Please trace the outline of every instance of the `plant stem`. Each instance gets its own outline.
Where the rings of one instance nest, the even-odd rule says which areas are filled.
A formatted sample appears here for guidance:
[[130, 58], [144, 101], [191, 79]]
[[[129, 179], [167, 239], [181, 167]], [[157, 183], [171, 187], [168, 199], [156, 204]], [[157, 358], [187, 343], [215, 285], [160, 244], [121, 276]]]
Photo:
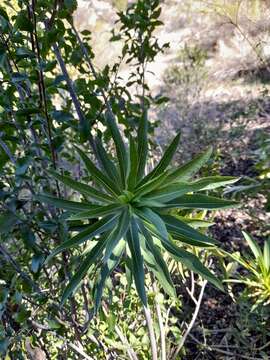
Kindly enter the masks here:
[[145, 306], [143, 306], [144, 313], [148, 330], [150, 341], [152, 356], [152, 360], [158, 360], [157, 349], [157, 345], [154, 331], [152, 318], [151, 315], [149, 308]]
[[172, 358], [172, 360], [176, 360], [178, 355], [182, 348], [186, 340], [186, 339], [193, 327], [199, 312], [200, 307], [202, 300], [205, 288], [207, 284], [207, 281], [205, 280], [202, 285], [200, 293], [198, 299], [196, 303], [196, 307], [191, 320], [184, 335], [183, 335], [179, 344]]
[[[165, 327], [164, 327], [162, 315], [160, 306], [159, 302], [158, 302], [155, 297], [155, 303], [157, 316], [159, 325], [160, 333], [161, 352], [161, 360], [166, 360], [166, 342]], [[153, 285], [153, 289], [156, 295], [158, 293], [158, 289], [155, 281], [153, 276], [151, 276], [152, 281]]]

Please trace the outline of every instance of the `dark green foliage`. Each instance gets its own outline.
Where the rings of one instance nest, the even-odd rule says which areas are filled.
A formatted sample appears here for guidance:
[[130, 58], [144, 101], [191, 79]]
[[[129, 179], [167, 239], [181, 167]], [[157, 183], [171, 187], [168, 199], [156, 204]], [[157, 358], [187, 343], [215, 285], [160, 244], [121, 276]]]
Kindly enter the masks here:
[[[218, 287], [222, 288], [221, 284], [203, 264], [194, 255], [175, 245], [173, 239], [175, 238], [183, 244], [190, 244], [194, 246], [215, 246], [215, 241], [199, 232], [169, 213], [171, 208], [214, 209], [235, 206], [235, 202], [200, 194], [183, 195], [192, 190], [192, 182], [188, 183], [179, 180], [181, 172], [175, 177], [176, 170], [168, 168], [179, 143], [179, 134], [170, 144], [161, 159], [152, 171], [141, 180], [137, 157], [131, 157], [129, 162], [127, 155], [132, 149], [128, 151], [114, 121], [109, 124], [115, 145], [117, 157], [114, 163], [109, 163], [115, 168], [118, 164], [117, 178], [123, 177], [121, 189], [97, 169], [87, 155], [78, 148], [77, 149], [90, 175], [102, 188], [101, 193], [112, 196], [111, 200], [101, 200], [97, 203], [92, 202], [91, 195], [88, 202], [72, 202], [42, 195], [37, 198], [44, 202], [66, 210], [71, 213], [68, 220], [85, 220], [101, 217], [102, 224], [97, 227], [91, 225], [87, 238], [84, 237], [84, 232], [65, 242], [53, 251], [55, 255], [62, 250], [66, 250], [80, 244], [85, 240], [93, 240], [96, 234], [101, 236], [85, 258], [66, 289], [62, 298], [62, 303], [76, 290], [92, 264], [102, 262], [106, 269], [106, 277], [102, 268], [100, 276], [103, 283], [110, 274], [108, 262], [119, 243], [123, 238], [128, 246], [128, 252], [124, 242], [121, 246], [121, 251], [116, 259], [118, 264], [122, 252], [126, 253], [131, 257], [132, 271], [138, 293], [144, 305], [147, 306], [147, 301], [144, 285], [144, 269], [142, 252], [147, 253], [150, 248], [153, 256], [150, 268], [159, 269], [161, 278], [168, 278], [168, 269], [158, 261], [163, 257], [160, 251], [166, 250], [171, 256], [180, 261], [189, 269], [203, 276]], [[196, 191], [225, 185], [237, 180], [230, 178], [214, 177], [194, 181]], [[135, 178], [131, 188], [125, 180], [129, 178], [130, 170]], [[193, 174], [194, 168], [199, 169], [195, 160], [189, 167], [189, 174]], [[103, 293], [99, 286], [98, 295], [99, 301], [94, 301], [97, 307]], [[102, 167], [106, 168], [108, 155], [101, 160]], [[205, 160], [209, 158], [204, 154], [196, 158]], [[86, 185], [78, 183], [77, 187], [78, 191]], [[189, 180], [188, 172], [184, 170], [185, 179]], [[162, 190], [162, 196], [152, 197]], [[187, 165], [180, 168], [188, 169]], [[62, 177], [56, 176], [60, 181]], [[199, 164], [203, 166], [203, 160]], [[67, 177], [63, 183], [67, 183]], [[174, 192], [170, 190], [173, 186]], [[111, 267], [112, 271], [116, 265]], [[206, 154], [210, 154], [207, 149]], [[142, 163], [146, 163], [146, 158]], [[112, 227], [109, 231], [108, 226]]]

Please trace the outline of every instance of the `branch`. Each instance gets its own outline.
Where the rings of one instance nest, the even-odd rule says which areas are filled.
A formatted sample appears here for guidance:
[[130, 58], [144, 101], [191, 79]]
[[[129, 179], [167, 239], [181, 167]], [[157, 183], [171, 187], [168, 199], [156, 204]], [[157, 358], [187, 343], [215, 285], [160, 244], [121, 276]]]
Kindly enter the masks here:
[[182, 348], [191, 330], [194, 325], [197, 318], [202, 300], [205, 288], [207, 284], [207, 280], [204, 280], [201, 289], [200, 294], [198, 298], [196, 303], [196, 307], [191, 320], [184, 335], [183, 335], [179, 344], [173, 356], [172, 360], [176, 360], [178, 355]]
[[36, 284], [25, 272], [21, 270], [20, 266], [13, 258], [5, 248], [3, 244], [1, 245], [0, 246], [0, 254], [1, 252], [3, 256], [7, 263], [9, 263], [21, 277], [30, 283], [34, 290], [40, 294], [42, 294], [42, 292], [40, 288]]

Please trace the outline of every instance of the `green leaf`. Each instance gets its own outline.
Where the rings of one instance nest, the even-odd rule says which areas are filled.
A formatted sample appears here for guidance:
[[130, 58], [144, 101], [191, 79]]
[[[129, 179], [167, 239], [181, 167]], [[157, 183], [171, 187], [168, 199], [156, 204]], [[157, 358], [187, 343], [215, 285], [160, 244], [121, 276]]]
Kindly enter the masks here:
[[212, 176], [208, 177], [202, 178], [190, 184], [194, 185], [194, 189], [195, 187], [197, 188], [192, 191], [207, 190], [213, 190], [236, 182], [240, 179], [239, 178], [228, 176]]
[[95, 246], [90, 251], [82, 262], [75, 274], [71, 279], [62, 296], [61, 303], [62, 306], [66, 301], [76, 290], [80, 284], [82, 280], [86, 275], [87, 274], [89, 269], [92, 264], [96, 263], [101, 256], [107, 242], [107, 236], [103, 236], [105, 237], [100, 238]]
[[114, 181], [119, 188], [120, 183], [120, 179], [117, 168], [116, 168], [114, 164], [109, 158], [99, 138], [96, 139], [96, 144], [97, 150], [100, 160], [102, 166], [108, 177]]
[[250, 248], [254, 255], [256, 259], [263, 258], [263, 255], [261, 250], [259, 246], [256, 241], [252, 238], [253, 237], [244, 231], [242, 231], [242, 233]]
[[138, 162], [137, 175], [137, 179], [140, 180], [144, 175], [148, 152], [148, 124], [147, 111], [144, 111], [144, 112], [140, 120], [140, 124], [139, 125], [137, 138], [138, 150]]
[[65, 200], [57, 198], [52, 196], [41, 194], [34, 196], [34, 199], [39, 200], [37, 201], [48, 203], [46, 204], [54, 205], [55, 207], [64, 209], [72, 212], [90, 210], [94, 211], [93, 210], [100, 207], [97, 205], [93, 205], [89, 203], [83, 202], [78, 202]]
[[107, 113], [106, 119], [107, 121], [108, 127], [110, 131], [115, 144], [116, 150], [119, 166], [122, 181], [122, 185], [125, 187], [129, 161], [124, 143], [119, 130], [116, 124], [113, 114]]
[[137, 188], [134, 195], [135, 195], [134, 201], [135, 200], [152, 191], [157, 188], [163, 183], [167, 176], [167, 173], [165, 172], [157, 176], [151, 180], [150, 180], [143, 185]]
[[82, 150], [75, 146], [75, 147], [84, 163], [90, 175], [94, 177], [96, 181], [100, 183], [105, 189], [115, 196], [120, 194], [119, 190], [115, 183], [101, 172], [88, 157]]
[[161, 215], [161, 217], [167, 227], [167, 231], [171, 234], [173, 238], [194, 246], [200, 246], [204, 247], [209, 246], [214, 246], [219, 243], [215, 240], [197, 231], [182, 221], [170, 215]]
[[270, 238], [267, 239], [269, 240], [265, 240], [264, 245], [264, 265], [267, 272], [269, 272], [270, 270]]
[[148, 181], [153, 178], [161, 174], [166, 170], [170, 163], [177, 149], [179, 143], [180, 137], [180, 133], [176, 135], [176, 136], [166, 150], [163, 156], [156, 167], [143, 179], [139, 185], [140, 186]]
[[6, 233], [12, 231], [13, 226], [17, 223], [18, 219], [14, 214], [8, 211], [7, 211], [0, 214], [0, 234]]
[[21, 11], [16, 17], [16, 22], [15, 27], [20, 30], [23, 31], [25, 31], [32, 32], [34, 28], [32, 22], [28, 19], [27, 14], [25, 11]]
[[174, 287], [169, 271], [165, 262], [157, 246], [155, 245], [151, 235], [145, 227], [140, 219], [138, 219], [138, 225], [142, 234], [140, 241], [144, 259], [147, 266], [154, 274], [157, 279], [163, 288], [164, 291], [170, 296], [175, 297], [176, 295]]
[[169, 237], [165, 224], [159, 215], [150, 209], [148, 208], [141, 208], [140, 210], [136, 209], [136, 214], [145, 222], [149, 224], [154, 226], [157, 230], [159, 234], [161, 234], [162, 237], [167, 238]]
[[153, 212], [152, 212], [151, 216], [146, 216], [148, 219], [148, 223], [146, 223], [146, 227], [153, 233], [153, 235], [159, 238], [164, 248], [177, 260], [181, 261], [186, 267], [195, 272], [199, 274], [212, 283], [220, 289], [224, 289], [220, 281], [202, 264], [196, 256], [178, 247], [171, 241], [167, 232], [165, 224], [159, 216]]
[[99, 220], [93, 224], [92, 224], [82, 231], [70, 239], [64, 242], [53, 250], [46, 260], [46, 263], [52, 259], [55, 256], [61, 252], [69, 249], [73, 247], [77, 246], [81, 244], [87, 240], [89, 240], [95, 236], [101, 234], [106, 231], [111, 230], [114, 225], [116, 221], [117, 217], [113, 217], [106, 217], [102, 219]]
[[137, 179], [137, 175], [138, 159], [138, 152], [136, 144], [132, 136], [130, 136], [129, 141], [129, 149], [130, 165], [130, 169], [127, 182], [128, 188], [128, 189], [132, 191], [135, 188]]
[[95, 312], [96, 314], [99, 308], [102, 296], [104, 287], [107, 279], [109, 276], [119, 263], [123, 252], [125, 248], [126, 244], [126, 243], [123, 239], [119, 241], [119, 242], [114, 249], [111, 255], [106, 264], [103, 265], [101, 269], [99, 277], [97, 281], [96, 287], [94, 295], [95, 307]]
[[182, 216], [177, 215], [176, 218], [179, 219], [185, 223], [189, 225], [193, 228], [197, 229], [198, 228], [207, 228], [214, 225], [216, 223], [208, 221], [195, 218], [189, 218]]
[[32, 51], [27, 48], [23, 47], [20, 47], [16, 49], [16, 55], [21, 58], [34, 58], [35, 56], [35, 55]]
[[114, 198], [106, 194], [96, 190], [96, 189], [86, 184], [78, 182], [67, 176], [63, 176], [54, 172], [51, 171], [50, 174], [55, 178], [64, 184], [73, 189], [84, 195], [88, 196], [94, 199], [104, 202], [110, 202], [114, 201]]
[[112, 214], [116, 214], [121, 210], [123, 209], [124, 205], [120, 204], [109, 204], [111, 205], [98, 206], [100, 205], [94, 206], [92, 210], [80, 212], [80, 213], [72, 215], [68, 220], [80, 220], [87, 219], [96, 218], [100, 216], [104, 216]]
[[160, 239], [164, 247], [171, 255], [175, 260], [179, 261], [183, 264], [190, 270], [200, 275], [221, 290], [223, 290], [223, 287], [221, 282], [205, 267], [195, 255], [176, 246], [171, 240], [161, 237]]
[[127, 209], [122, 212], [122, 213], [119, 219], [119, 221], [117, 225], [113, 231], [111, 233], [108, 239], [103, 262], [106, 263], [110, 257], [115, 247], [118, 243], [125, 235], [128, 229], [130, 222], [130, 217], [129, 210]]
[[139, 296], [144, 306], [147, 306], [147, 300], [144, 283], [145, 276], [144, 275], [143, 257], [142, 257], [139, 238], [139, 234], [137, 224], [133, 216], [131, 219], [131, 225], [129, 230], [127, 233], [127, 240], [130, 251], [133, 270], [133, 274], [136, 288]]
[[173, 182], [176, 180], [186, 181], [190, 179], [194, 174], [198, 172], [203, 165], [210, 159], [212, 152], [212, 147], [209, 147], [206, 151], [198, 155], [193, 159], [189, 162], [177, 169], [171, 172], [171, 173], [168, 177], [168, 182]]
[[23, 108], [25, 109], [20, 109], [15, 112], [17, 116], [22, 116], [36, 114], [40, 113], [42, 111], [38, 108]]
[[[156, 201], [161, 203], [170, 201], [174, 199], [187, 193], [192, 192], [204, 190], [212, 190], [221, 186], [232, 183], [239, 180], [233, 177], [221, 177], [215, 176], [217, 177], [211, 177], [203, 178], [199, 180], [190, 183], [184, 182], [180, 182], [162, 186], [161, 189], [154, 190], [147, 194], [142, 201]], [[168, 179], [166, 179], [166, 185]]]
[[[160, 203], [160, 206], [162, 206], [162, 203], [165, 203], [174, 199], [189, 192], [192, 192], [194, 188], [195, 187], [191, 185], [193, 184], [183, 183], [179, 183], [175, 184], [171, 184], [166, 186], [166, 187], [149, 192], [146, 196], [141, 199], [142, 202], [155, 202]], [[167, 183], [167, 179], [166, 177], [166, 182], [164, 183]]]
[[184, 195], [171, 201], [166, 204], [166, 207], [170, 208], [195, 209], [208, 209], [210, 210], [226, 208], [239, 207], [240, 205], [238, 202], [227, 200], [222, 199], [210, 196], [199, 194], [195, 194], [193, 195]]

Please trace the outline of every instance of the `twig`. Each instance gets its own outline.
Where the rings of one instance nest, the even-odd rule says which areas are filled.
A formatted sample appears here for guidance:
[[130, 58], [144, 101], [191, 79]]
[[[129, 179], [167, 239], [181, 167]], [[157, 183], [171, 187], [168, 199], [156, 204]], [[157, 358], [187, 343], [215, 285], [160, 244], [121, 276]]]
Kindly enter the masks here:
[[177, 356], [181, 350], [189, 334], [192, 329], [197, 318], [202, 300], [205, 288], [207, 284], [207, 281], [205, 280], [204, 279], [201, 289], [196, 305], [196, 307], [191, 320], [184, 335], [183, 335], [179, 344], [174, 354], [172, 359], [175, 360], [176, 360]]
[[[212, 346], [204, 344], [197, 340], [193, 335], [189, 333], [189, 336], [199, 345], [205, 348], [206, 350], [220, 353], [225, 355], [232, 356], [235, 358], [236, 354], [228, 351], [222, 350], [221, 349], [216, 347], [217, 346]], [[261, 358], [255, 357], [257, 358], [251, 357], [244, 355], [237, 354], [237, 358], [240, 358], [250, 360], [263, 360], [263, 358]]]
[[49, 332], [60, 339], [63, 340], [66, 345], [77, 352], [86, 359], [89, 360], [95, 360], [83, 351], [85, 350], [83, 350], [74, 344], [69, 342], [63, 337], [52, 330], [51, 329], [48, 325], [44, 325], [39, 323], [34, 320], [31, 319], [30, 321], [34, 328]]
[[[37, 10], [35, 8], [36, 4], [35, 0], [32, 0], [32, 10], [29, 6], [29, 9], [31, 9], [30, 14], [32, 18], [34, 30], [33, 31], [33, 36], [32, 40], [34, 41], [33, 46], [35, 49], [36, 56], [39, 67], [38, 74], [39, 72], [39, 80], [40, 98], [42, 102], [47, 125], [49, 145], [50, 147], [52, 158], [54, 168], [56, 169], [57, 155], [53, 144], [52, 135], [52, 122], [49, 115], [48, 110], [47, 98], [46, 94], [46, 90], [43, 71], [42, 68], [40, 50], [38, 37], [37, 30], [37, 23], [35, 11]], [[57, 186], [58, 188], [58, 184], [57, 182]], [[58, 191], [59, 193], [59, 188]]]
[[3, 256], [7, 263], [8, 262], [10, 264], [21, 277], [30, 283], [34, 290], [40, 294], [42, 294], [42, 292], [40, 288], [36, 284], [24, 271], [22, 271], [19, 265], [13, 258], [5, 248], [3, 244], [1, 244], [0, 247], [0, 254], [1, 252]]

